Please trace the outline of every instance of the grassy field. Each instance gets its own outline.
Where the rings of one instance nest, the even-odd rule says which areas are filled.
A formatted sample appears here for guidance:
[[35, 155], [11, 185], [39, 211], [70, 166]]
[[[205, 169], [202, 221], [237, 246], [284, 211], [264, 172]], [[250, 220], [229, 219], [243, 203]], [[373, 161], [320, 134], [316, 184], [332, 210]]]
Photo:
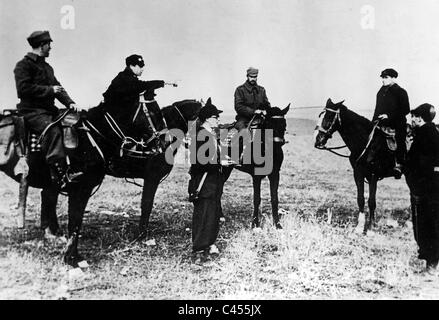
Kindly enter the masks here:
[[[279, 189], [280, 205], [287, 213], [282, 216], [283, 231], [274, 229], [271, 223], [268, 181], [263, 181], [262, 230], [250, 229], [252, 206], [252, 189], [250, 176], [235, 170], [225, 186], [223, 205], [226, 221], [222, 224], [217, 244], [220, 250], [218, 258], [201, 266], [191, 263], [191, 217], [193, 206], [187, 200], [188, 167], [181, 152], [174, 170], [158, 189], [150, 224], [151, 238], [140, 243], [132, 241], [140, 213], [140, 189], [120, 179], [107, 177], [98, 193], [90, 200], [84, 220], [80, 249], [90, 265], [83, 273], [77, 274], [61, 262], [63, 244], [44, 241], [39, 227], [39, 190], [30, 189], [26, 231], [11, 228], [11, 208], [16, 200], [18, 185], [4, 175], [0, 175], [0, 299], [290, 299], [439, 299], [439, 279], [433, 279], [421, 273], [425, 263], [417, 259], [417, 249], [410, 221], [409, 196], [405, 180], [387, 179], [379, 182], [377, 200], [378, 226], [373, 233], [366, 236], [353, 232], [357, 213], [355, 185], [348, 160], [313, 148], [312, 137], [314, 121], [289, 119], [287, 139], [289, 143], [284, 146], [285, 156]], [[66, 229], [66, 198], [62, 197], [59, 203], [59, 216], [62, 227]], [[328, 212], [332, 212], [332, 219], [328, 224]]]

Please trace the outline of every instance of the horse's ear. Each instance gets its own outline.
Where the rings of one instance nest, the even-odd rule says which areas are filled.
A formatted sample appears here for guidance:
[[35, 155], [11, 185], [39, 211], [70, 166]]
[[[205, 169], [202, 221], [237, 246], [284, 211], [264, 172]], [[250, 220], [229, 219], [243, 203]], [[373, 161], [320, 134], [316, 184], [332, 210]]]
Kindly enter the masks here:
[[343, 104], [345, 100], [343, 100], [339, 102], [336, 104], [339, 105]]
[[211, 97], [209, 97], [205, 105], [211, 105]]
[[282, 114], [285, 115], [286, 115], [290, 108], [291, 103], [289, 103], [287, 107], [282, 110]]
[[331, 99], [332, 98], [328, 98], [326, 105], [327, 106], [333, 105], [333, 103]]

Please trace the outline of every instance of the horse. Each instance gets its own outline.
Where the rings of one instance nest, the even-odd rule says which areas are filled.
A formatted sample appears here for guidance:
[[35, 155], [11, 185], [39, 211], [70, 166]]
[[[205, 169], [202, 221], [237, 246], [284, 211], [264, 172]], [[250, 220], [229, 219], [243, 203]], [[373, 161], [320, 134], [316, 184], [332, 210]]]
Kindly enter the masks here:
[[[368, 201], [369, 213], [364, 224], [363, 233], [366, 234], [371, 228], [376, 226], [375, 216], [377, 183], [381, 179], [393, 176], [394, 156], [387, 146], [385, 135], [379, 130], [374, 130], [378, 123], [374, 123], [350, 110], [343, 104], [344, 100], [335, 104], [328, 98], [326, 105], [321, 113], [319, 117], [319, 121], [316, 127], [314, 146], [319, 149], [330, 151], [338, 155], [344, 156], [333, 150], [342, 147], [326, 147], [326, 143], [332, 136], [334, 132], [338, 131], [346, 146], [350, 151], [349, 160], [353, 169], [353, 173], [357, 190], [357, 202], [359, 210], [359, 218], [364, 215], [365, 200], [364, 191], [364, 183], [366, 179], [369, 185], [369, 197]], [[372, 135], [372, 130], [376, 133]], [[358, 224], [357, 228], [362, 227]]]
[[[278, 229], [282, 229], [280, 221], [278, 206], [279, 201], [278, 196], [278, 191], [280, 176], [280, 170], [284, 159], [284, 155], [282, 147], [286, 142], [284, 137], [286, 130], [286, 121], [285, 116], [289, 110], [290, 104], [286, 108], [282, 109], [275, 107], [268, 109], [266, 117], [262, 120], [259, 128], [261, 133], [261, 149], [265, 149], [265, 156], [272, 165], [270, 172], [258, 172], [258, 168], [260, 169], [264, 164], [254, 160], [254, 151], [251, 158], [239, 165], [235, 164], [224, 168], [226, 182], [229, 178], [233, 169], [235, 169], [250, 174], [252, 178], [253, 188], [253, 207], [252, 228], [260, 228], [260, 221], [259, 217], [260, 213], [261, 193], [261, 183], [264, 178], [268, 177], [270, 184], [270, 191], [273, 222], [274, 226]], [[251, 140], [248, 148], [253, 151], [259, 141]], [[264, 136], [266, 135], [268, 131], [272, 131], [272, 140], [265, 140]], [[231, 148], [233, 149], [233, 142], [239, 143], [239, 140], [233, 138]], [[264, 146], [268, 142], [272, 147], [272, 151], [268, 146]]]
[[[141, 215], [138, 232], [142, 235], [147, 228], [157, 187], [164, 177], [169, 174], [173, 167], [172, 156], [170, 161], [165, 152], [156, 153], [151, 155], [134, 154], [130, 156], [121, 157], [120, 151], [129, 153], [133, 150], [124, 147], [124, 143], [107, 133], [114, 131], [114, 122], [111, 130], [104, 117], [105, 113], [100, 105], [87, 111], [82, 111], [81, 119], [76, 126], [78, 134], [78, 147], [71, 151], [67, 150], [72, 166], [83, 172], [76, 182], [69, 185], [65, 192], [68, 197], [68, 237], [63, 259], [65, 263], [76, 267], [83, 259], [77, 249], [84, 213], [89, 199], [93, 195], [93, 190], [101, 184], [106, 174], [120, 177], [143, 178], [144, 182], [141, 201]], [[41, 219], [49, 222], [49, 230], [56, 232], [58, 228], [56, 209], [57, 201], [60, 190], [51, 181], [48, 168], [40, 151], [28, 154], [29, 172], [27, 180], [29, 186], [41, 189]], [[182, 100], [162, 109], [162, 114], [167, 124], [168, 129], [177, 129], [185, 133], [189, 130], [188, 122], [195, 120], [201, 107], [201, 103], [194, 100]], [[14, 170], [19, 162], [20, 153], [18, 148], [14, 148], [8, 162], [4, 164], [0, 163], [0, 170], [10, 177], [17, 181], [21, 180], [23, 174], [17, 174]], [[10, 116], [0, 117], [0, 128], [4, 124], [13, 123]], [[175, 148], [172, 153], [175, 154], [182, 141], [177, 141], [172, 144]], [[131, 169], [126, 171], [126, 167]], [[175, 136], [172, 141], [176, 140]]]

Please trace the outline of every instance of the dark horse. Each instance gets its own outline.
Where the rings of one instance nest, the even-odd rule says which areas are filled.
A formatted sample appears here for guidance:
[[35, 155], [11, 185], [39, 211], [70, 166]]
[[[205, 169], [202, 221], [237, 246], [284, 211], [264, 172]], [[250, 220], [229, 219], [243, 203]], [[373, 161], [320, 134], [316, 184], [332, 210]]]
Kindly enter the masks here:
[[364, 225], [363, 233], [367, 233], [375, 223], [376, 196], [377, 184], [378, 180], [387, 177], [393, 176], [394, 156], [390, 150], [388, 150], [385, 136], [380, 130], [376, 130], [373, 139], [368, 139], [374, 127], [374, 123], [350, 110], [342, 104], [344, 101], [334, 104], [329, 98], [326, 105], [320, 116], [319, 123], [316, 128], [315, 143], [315, 147], [319, 149], [325, 149], [331, 151], [338, 148], [325, 147], [326, 143], [332, 136], [334, 132], [338, 131], [350, 152], [349, 159], [352, 167], [357, 190], [357, 201], [360, 214], [364, 214], [365, 199], [364, 194], [364, 183], [366, 179], [369, 184], [369, 197], [368, 202], [369, 214]]
[[[173, 166], [173, 162], [168, 160], [163, 153], [147, 156], [128, 156], [120, 157], [120, 153], [123, 148], [122, 142], [119, 138], [112, 136], [114, 132], [104, 118], [104, 113], [100, 105], [85, 112], [78, 124], [78, 147], [73, 151], [68, 151], [71, 161], [71, 165], [84, 173], [76, 183], [72, 183], [67, 189], [68, 201], [68, 241], [64, 256], [64, 262], [75, 266], [82, 259], [78, 252], [77, 246], [84, 213], [87, 203], [95, 188], [101, 184], [106, 173], [118, 177], [144, 178], [141, 205], [140, 231], [146, 231], [157, 187], [164, 177], [169, 174]], [[41, 219], [49, 222], [49, 227], [52, 232], [57, 232], [58, 226], [56, 208], [59, 191], [51, 183], [48, 169], [40, 152], [28, 154], [29, 169], [28, 182], [29, 186], [41, 188]], [[162, 109], [162, 113], [169, 129], [178, 129], [185, 134], [188, 130], [188, 122], [195, 120], [202, 104], [194, 100], [184, 100]], [[14, 174], [14, 169], [19, 159], [16, 150], [8, 163], [0, 167], [7, 175], [19, 182], [21, 175]], [[9, 117], [3, 117], [2, 122], [11, 122]], [[175, 153], [180, 143], [173, 143]]]
[[[249, 162], [244, 161], [242, 165], [236, 166], [226, 167], [225, 175], [227, 180], [232, 172], [233, 168], [251, 175], [253, 183], [253, 202], [254, 206], [252, 223], [252, 227], [257, 228], [261, 227], [259, 218], [261, 198], [261, 183], [264, 178], [268, 177], [270, 184], [270, 190], [272, 210], [273, 222], [277, 229], [281, 229], [278, 206], [278, 191], [280, 176], [280, 171], [284, 157], [282, 146], [286, 143], [284, 136], [286, 131], [286, 121], [285, 116], [289, 109], [289, 105], [283, 110], [277, 107], [270, 108], [267, 112], [266, 118], [262, 120], [259, 128], [262, 136], [260, 140], [251, 140], [251, 149], [253, 152]], [[260, 169], [267, 163], [261, 163], [258, 161], [254, 161], [254, 152], [256, 143], [262, 143], [260, 149], [264, 150], [266, 160], [272, 164], [272, 168], [270, 172], [258, 172], [258, 168]], [[266, 140], [264, 137], [268, 131], [272, 132], [271, 140]], [[232, 142], [233, 149], [233, 142], [238, 143], [240, 142], [234, 139]]]

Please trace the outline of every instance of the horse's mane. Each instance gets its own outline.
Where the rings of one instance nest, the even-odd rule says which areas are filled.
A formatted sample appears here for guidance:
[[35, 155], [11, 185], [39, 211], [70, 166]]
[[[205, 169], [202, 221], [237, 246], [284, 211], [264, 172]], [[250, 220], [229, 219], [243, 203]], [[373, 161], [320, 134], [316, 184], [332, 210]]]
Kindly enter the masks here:
[[179, 107], [177, 108], [183, 107], [188, 104], [193, 105], [193, 104], [197, 104], [201, 105], [202, 104], [198, 101], [194, 99], [186, 99], [184, 100], [178, 101], [173, 103], [173, 104], [162, 108], [162, 111], [168, 110], [172, 107]]
[[342, 104], [340, 107], [340, 111], [342, 108], [346, 114], [348, 118], [348, 119], [355, 118], [355, 122], [356, 120], [361, 126], [367, 128], [365, 129], [370, 130], [373, 126], [373, 125], [372, 121], [371, 121], [363, 116], [362, 116], [351, 110], [349, 108]]

